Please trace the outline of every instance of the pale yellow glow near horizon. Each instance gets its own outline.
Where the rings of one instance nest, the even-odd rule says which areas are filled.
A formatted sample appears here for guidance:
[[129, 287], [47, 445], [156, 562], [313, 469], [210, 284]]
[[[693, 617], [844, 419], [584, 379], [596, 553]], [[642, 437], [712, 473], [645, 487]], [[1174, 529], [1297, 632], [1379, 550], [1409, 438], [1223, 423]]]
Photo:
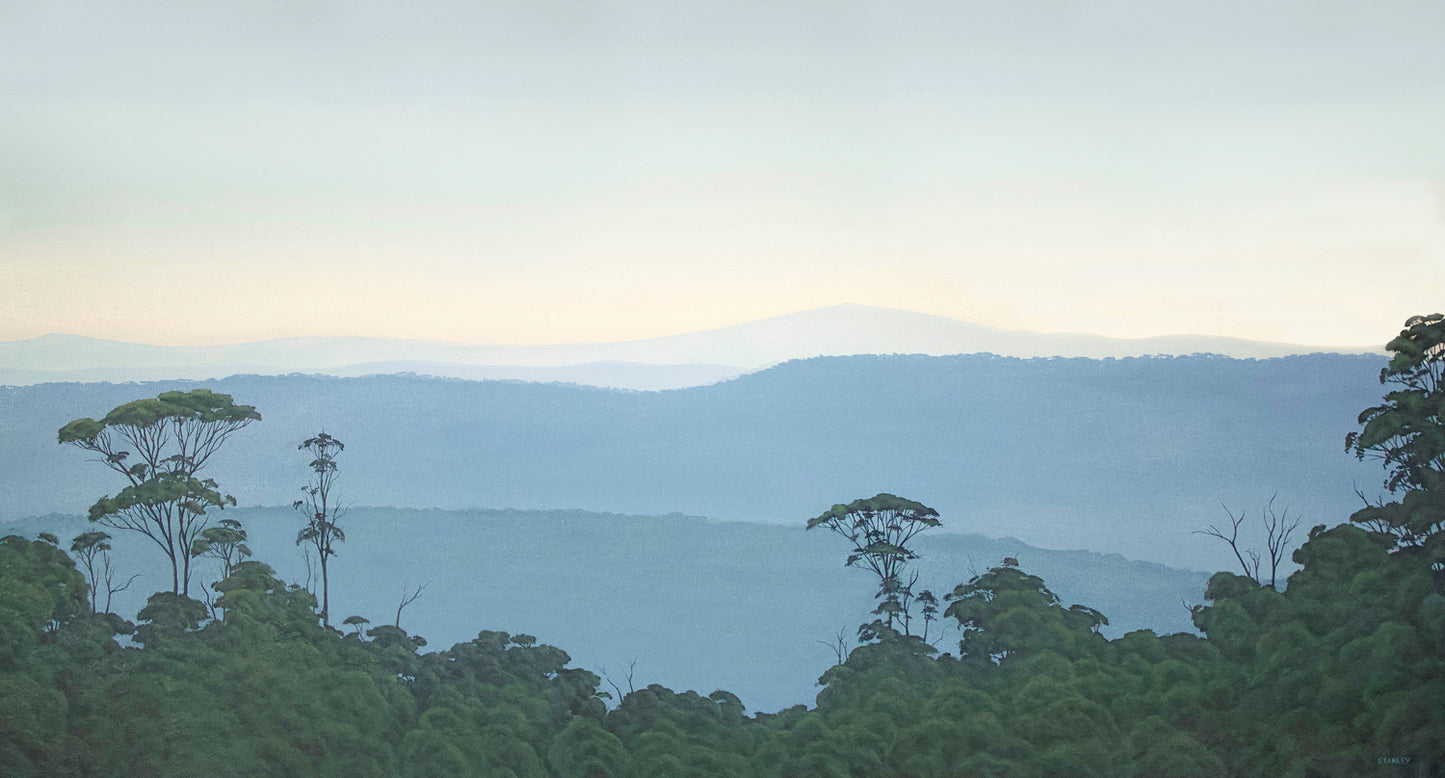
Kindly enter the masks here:
[[251, 223], [116, 225], [105, 231], [35, 231], [7, 241], [4, 271], [9, 303], [0, 315], [0, 341], [58, 332], [168, 345], [221, 344], [290, 336], [374, 336], [479, 343], [543, 344], [617, 341], [680, 334], [846, 302], [910, 309], [1001, 328], [1132, 337], [1194, 333], [1323, 345], [1358, 346], [1386, 340], [1408, 315], [1445, 304], [1445, 227], [1437, 189], [1407, 181], [1298, 188], [1158, 194], [1040, 187], [976, 193], [920, 192], [911, 198], [825, 208], [798, 191], [769, 202], [746, 201], [741, 193], [673, 204], [643, 197], [567, 211], [514, 214], [505, 229], [487, 229], [485, 213], [440, 207], [408, 222], [367, 221], [365, 209], [337, 209], [302, 223], [288, 223], [274, 203]]

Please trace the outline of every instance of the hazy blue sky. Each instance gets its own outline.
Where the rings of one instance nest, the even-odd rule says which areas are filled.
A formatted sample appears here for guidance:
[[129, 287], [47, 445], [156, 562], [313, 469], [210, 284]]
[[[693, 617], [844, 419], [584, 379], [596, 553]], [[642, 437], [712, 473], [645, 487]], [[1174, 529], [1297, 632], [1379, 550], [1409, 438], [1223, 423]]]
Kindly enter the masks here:
[[0, 341], [58, 332], [161, 343], [217, 343], [290, 335], [378, 335], [483, 342], [533, 343], [634, 338], [708, 328], [845, 301], [908, 308], [1003, 327], [1130, 336], [1194, 332], [1338, 345], [1382, 342], [1409, 316], [1445, 306], [1445, 2], [1378, 2], [546, 2], [0, 3]]

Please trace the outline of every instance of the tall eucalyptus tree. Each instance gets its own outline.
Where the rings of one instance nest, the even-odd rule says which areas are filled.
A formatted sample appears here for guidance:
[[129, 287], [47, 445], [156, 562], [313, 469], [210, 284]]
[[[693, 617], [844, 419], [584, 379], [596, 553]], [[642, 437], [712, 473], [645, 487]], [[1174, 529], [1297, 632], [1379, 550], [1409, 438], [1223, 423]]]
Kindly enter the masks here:
[[328, 560], [336, 554], [334, 544], [345, 540], [345, 532], [336, 524], [345, 511], [331, 496], [338, 469], [335, 457], [345, 448], [342, 442], [323, 431], [299, 444], [298, 450], [309, 451], [313, 458], [308, 467], [313, 472], [309, 483], [302, 488], [303, 498], [294, 502], [293, 507], [306, 515], [306, 523], [297, 535], [296, 544], [309, 543], [316, 551], [319, 561], [322, 583], [321, 612], [323, 625], [329, 626], [329, 589]]
[[252, 406], [235, 404], [231, 396], [197, 388], [189, 392], [169, 391], [153, 399], [136, 400], [117, 407], [99, 421], [87, 417], [71, 421], [58, 431], [58, 442], [100, 455], [100, 462], [126, 479], [127, 485], [114, 496], [104, 496], [89, 509], [89, 521], [111, 528], [137, 532], [151, 539], [163, 550], [172, 566], [173, 594], [188, 595], [193, 545], [208, 526], [208, 510], [235, 504], [235, 498], [221, 493], [215, 481], [199, 475], [230, 436], [262, 417]]
[[[885, 493], [873, 497], [835, 505], [828, 511], [808, 521], [807, 530], [824, 526], [854, 544], [845, 566], [864, 566], [879, 578], [879, 590], [876, 596], [881, 601], [874, 613], [886, 618], [886, 624], [880, 621], [874, 623], [893, 631], [895, 622], [902, 622], [905, 634], [909, 634], [910, 608], [915, 598], [916, 574], [905, 583], [902, 574], [909, 562], [918, 556], [908, 543], [919, 533], [929, 528], [941, 526], [937, 511], [917, 502]], [[860, 633], [869, 638], [878, 636], [879, 631], [872, 625], [865, 625]], [[936, 602], [931, 593], [925, 590], [926, 601]]]

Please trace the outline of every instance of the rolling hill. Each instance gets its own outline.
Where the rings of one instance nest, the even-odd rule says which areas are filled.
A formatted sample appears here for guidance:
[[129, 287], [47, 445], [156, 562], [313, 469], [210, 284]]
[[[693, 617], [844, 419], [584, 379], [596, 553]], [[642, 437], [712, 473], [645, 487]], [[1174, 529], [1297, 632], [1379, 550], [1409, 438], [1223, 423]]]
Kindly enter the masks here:
[[[1208, 357], [1030, 360], [973, 355], [833, 357], [796, 361], [719, 384], [664, 392], [633, 392], [566, 385], [385, 376], [360, 378], [238, 376], [202, 384], [257, 407], [265, 419], [234, 437], [209, 472], [245, 505], [289, 504], [307, 474], [296, 443], [322, 428], [347, 442], [340, 468], [345, 499], [360, 504], [424, 508], [580, 509], [635, 514], [682, 514], [795, 525], [835, 504], [887, 490], [938, 508], [950, 528], [1059, 549], [1082, 548], [1191, 569], [1212, 570], [1233, 565], [1227, 550], [1191, 532], [1223, 518], [1223, 509], [1255, 511], [1274, 494], [1309, 524], [1342, 522], [1358, 505], [1355, 486], [1370, 492], [1382, 479], [1376, 464], [1356, 462], [1342, 448], [1360, 410], [1378, 401], [1380, 356], [1320, 355], [1254, 360]], [[138, 384], [56, 384], [0, 388], [0, 518], [85, 511], [96, 498], [119, 488], [115, 476], [54, 439], [58, 427], [77, 417], [102, 415], [121, 402], [200, 384], [182, 381]]]

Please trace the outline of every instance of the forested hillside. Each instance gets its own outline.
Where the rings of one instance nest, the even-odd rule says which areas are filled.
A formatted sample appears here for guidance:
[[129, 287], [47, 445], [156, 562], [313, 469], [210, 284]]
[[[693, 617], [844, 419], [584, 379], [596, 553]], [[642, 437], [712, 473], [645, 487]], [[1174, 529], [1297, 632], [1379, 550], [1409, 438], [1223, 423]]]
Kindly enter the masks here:
[[[572, 386], [388, 376], [348, 379], [307, 376], [237, 377], [203, 384], [256, 407], [266, 420], [235, 437], [210, 471], [244, 505], [285, 505], [295, 499], [308, 461], [295, 445], [321, 428], [347, 441], [346, 495], [353, 504], [427, 508], [580, 509], [635, 514], [683, 514], [793, 525], [843, 496], [889, 491], [912, 495], [950, 517], [947, 530], [1013, 538], [1045, 548], [1082, 548], [1193, 569], [1218, 569], [1234, 562], [1223, 547], [1189, 542], [1189, 533], [1223, 517], [1223, 509], [1255, 510], [1273, 495], [1314, 523], [1359, 508], [1356, 486], [1371, 493], [1377, 474], [1345, 453], [1339, 437], [1378, 396], [1379, 357], [1331, 355], [1245, 360], [1212, 357], [1027, 360], [973, 355], [950, 357], [892, 356], [823, 358], [794, 362], [722, 384], [667, 392], [629, 392]], [[95, 498], [96, 480], [88, 462], [54, 444], [55, 430], [76, 416], [98, 416], [128, 400], [202, 385], [177, 381], [164, 384], [56, 384], [0, 389], [0, 467], [8, 488], [0, 518], [85, 511]]]
[[[329, 613], [305, 586], [286, 582], [254, 554], [243, 522], [209, 511], [232, 502], [203, 471], [211, 454], [261, 415], [221, 393], [174, 391], [120, 405], [100, 419], [76, 418], [59, 429], [59, 441], [97, 455], [96, 465], [125, 477], [130, 485], [94, 502], [90, 531], [65, 540], [51, 533], [0, 538], [0, 765], [9, 775], [664, 776], [1333, 776], [1445, 774], [1445, 407], [1445, 316], [1413, 318], [1390, 349], [1384, 402], [1365, 409], [1344, 442], [1351, 454], [1384, 463], [1387, 494], [1335, 526], [1315, 525], [1292, 555], [1299, 568], [1282, 587], [1270, 575], [1292, 525], [1273, 524], [1263, 547], [1238, 546], [1243, 574], [1218, 572], [1190, 613], [1201, 634], [1104, 636], [1107, 613], [1063, 601], [1015, 557], [939, 585], [914, 574], [923, 533], [940, 527], [940, 513], [923, 503], [885, 493], [828, 508], [805, 523], [875, 590], [872, 618], [836, 645], [836, 664], [822, 673], [816, 704], [749, 716], [742, 700], [727, 690], [701, 694], [599, 677], [532, 635], [489, 630], [440, 652], [395, 622]], [[150, 596], [133, 621], [116, 614], [110, 596], [127, 586], [109, 573], [116, 549], [101, 528], [148, 535], [170, 563], [170, 587]], [[341, 442], [320, 435], [305, 442], [314, 478], [299, 505], [309, 512], [295, 542], [327, 552], [317, 533], [348, 543], [327, 486]], [[761, 586], [767, 597], [799, 597], [796, 586]], [[194, 561], [221, 565], [213, 588]], [[928, 635], [950, 635], [939, 651]], [[434, 549], [414, 549], [421, 565]], [[682, 613], [672, 629], [692, 628]], [[578, 593], [556, 591], [559, 604]]]

